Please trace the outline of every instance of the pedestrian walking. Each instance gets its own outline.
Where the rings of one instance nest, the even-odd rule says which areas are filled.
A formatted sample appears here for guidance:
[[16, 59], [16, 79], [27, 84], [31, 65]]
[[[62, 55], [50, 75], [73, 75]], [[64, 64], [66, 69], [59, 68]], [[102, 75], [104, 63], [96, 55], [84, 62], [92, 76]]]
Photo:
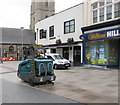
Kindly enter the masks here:
[[0, 59], [0, 63], [3, 63], [2, 58], [1, 56]]

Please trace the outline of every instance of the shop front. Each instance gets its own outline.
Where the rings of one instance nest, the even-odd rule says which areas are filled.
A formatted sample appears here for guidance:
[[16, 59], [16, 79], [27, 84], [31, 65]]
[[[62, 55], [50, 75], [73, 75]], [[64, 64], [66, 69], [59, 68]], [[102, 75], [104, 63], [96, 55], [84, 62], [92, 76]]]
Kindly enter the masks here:
[[105, 66], [109, 68], [118, 68], [120, 63], [120, 58], [119, 60], [120, 56], [120, 30], [117, 26], [117, 28], [105, 30], [103, 29], [104, 30], [94, 32], [94, 31], [89, 33], [85, 33], [84, 36], [85, 36], [84, 43], [84, 63], [87, 64], [92, 65]]
[[82, 65], [83, 61], [82, 60], [83, 55], [82, 54], [82, 42], [80, 41], [77, 42], [67, 43], [56, 44], [50, 45], [45, 46], [47, 50], [46, 49], [47, 53], [57, 53], [64, 57], [66, 59], [70, 61], [72, 66], [78, 66]]

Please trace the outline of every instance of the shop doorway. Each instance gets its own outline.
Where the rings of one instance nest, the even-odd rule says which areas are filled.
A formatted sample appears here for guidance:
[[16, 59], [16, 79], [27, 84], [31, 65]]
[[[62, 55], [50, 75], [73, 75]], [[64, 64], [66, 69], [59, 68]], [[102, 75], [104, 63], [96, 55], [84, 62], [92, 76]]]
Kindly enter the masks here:
[[69, 60], [69, 47], [64, 47], [63, 50], [63, 57], [68, 60]]
[[73, 57], [73, 59], [74, 63], [73, 61], [74, 65], [75, 66], [80, 66], [81, 64], [81, 47], [79, 46], [74, 46]]

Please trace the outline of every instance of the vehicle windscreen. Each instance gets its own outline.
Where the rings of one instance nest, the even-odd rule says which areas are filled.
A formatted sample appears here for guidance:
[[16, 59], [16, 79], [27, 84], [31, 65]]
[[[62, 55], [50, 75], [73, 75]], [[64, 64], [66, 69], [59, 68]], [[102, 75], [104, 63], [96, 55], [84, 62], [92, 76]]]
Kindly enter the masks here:
[[54, 55], [54, 57], [56, 60], [65, 59], [59, 55]]

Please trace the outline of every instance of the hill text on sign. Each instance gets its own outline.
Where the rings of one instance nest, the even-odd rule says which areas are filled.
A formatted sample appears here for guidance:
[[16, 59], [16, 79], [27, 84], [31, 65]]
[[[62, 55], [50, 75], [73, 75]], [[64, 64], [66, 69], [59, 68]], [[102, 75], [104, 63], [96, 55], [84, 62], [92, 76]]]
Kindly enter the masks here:
[[115, 30], [111, 31], [107, 31], [107, 37], [109, 37], [120, 36], [119, 30]]

